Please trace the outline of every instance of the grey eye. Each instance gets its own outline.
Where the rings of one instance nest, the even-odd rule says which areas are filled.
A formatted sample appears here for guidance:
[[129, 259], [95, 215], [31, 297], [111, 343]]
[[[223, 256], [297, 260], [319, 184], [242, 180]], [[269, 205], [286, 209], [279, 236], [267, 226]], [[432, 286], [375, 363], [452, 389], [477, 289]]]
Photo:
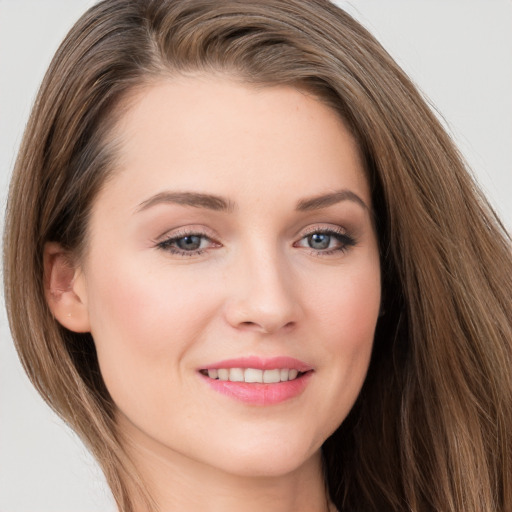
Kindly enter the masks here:
[[308, 245], [312, 248], [318, 250], [325, 249], [330, 246], [331, 238], [330, 234], [320, 233], [315, 233], [307, 237]]
[[194, 235], [189, 235], [184, 237], [177, 239], [175, 243], [179, 249], [187, 251], [187, 250], [191, 251], [200, 249], [202, 238], [202, 236]]

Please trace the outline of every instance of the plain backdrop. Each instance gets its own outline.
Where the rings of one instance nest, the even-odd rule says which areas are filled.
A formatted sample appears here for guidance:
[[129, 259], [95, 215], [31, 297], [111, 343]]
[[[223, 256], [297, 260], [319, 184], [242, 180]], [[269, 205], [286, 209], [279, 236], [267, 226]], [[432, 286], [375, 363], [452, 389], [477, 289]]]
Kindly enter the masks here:
[[[338, 2], [372, 31], [412, 78], [435, 108], [473, 169], [477, 179], [510, 230], [512, 225], [512, 125], [512, 0], [353, 0]], [[114, 512], [115, 507], [100, 471], [76, 436], [55, 416], [34, 391], [18, 362], [9, 332], [2, 298], [0, 313], [0, 512]], [[2, 221], [10, 172], [30, 107], [43, 74], [60, 41], [80, 14], [94, 2], [90, 0], [0, 0], [0, 198]]]

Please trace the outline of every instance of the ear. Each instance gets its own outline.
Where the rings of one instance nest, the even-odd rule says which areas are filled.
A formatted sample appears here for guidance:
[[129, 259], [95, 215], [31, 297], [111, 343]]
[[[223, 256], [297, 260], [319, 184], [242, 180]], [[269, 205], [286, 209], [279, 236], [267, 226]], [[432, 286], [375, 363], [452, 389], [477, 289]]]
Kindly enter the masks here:
[[85, 278], [79, 267], [76, 267], [71, 254], [65, 250], [58, 243], [50, 242], [45, 244], [44, 253], [44, 283], [46, 300], [53, 315], [61, 325], [74, 332], [90, 332], [90, 326], [85, 282]]

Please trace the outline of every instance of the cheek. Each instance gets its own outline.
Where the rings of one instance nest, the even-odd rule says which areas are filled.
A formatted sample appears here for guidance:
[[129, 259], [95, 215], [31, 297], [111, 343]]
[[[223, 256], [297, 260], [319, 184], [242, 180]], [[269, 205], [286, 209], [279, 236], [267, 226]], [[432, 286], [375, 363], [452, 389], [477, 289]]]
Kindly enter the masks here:
[[203, 288], [199, 279], [180, 279], [180, 273], [170, 273], [163, 267], [154, 271], [148, 271], [124, 261], [118, 261], [115, 268], [107, 268], [97, 265], [100, 271], [94, 276], [88, 293], [91, 322], [99, 343], [104, 338], [113, 344], [120, 341], [123, 346], [132, 345], [133, 349], [143, 352], [152, 352], [158, 357], [168, 349], [170, 339], [186, 339], [186, 332], [198, 323], [185, 321], [194, 317], [201, 310], [210, 308], [210, 298]]
[[349, 272], [341, 268], [339, 272], [331, 276], [328, 287], [321, 294], [317, 291], [312, 300], [318, 319], [318, 325], [325, 329], [327, 339], [336, 353], [335, 347], [340, 344], [339, 348], [356, 350], [360, 347], [372, 344], [376, 324], [380, 308], [381, 294], [380, 273], [378, 260], [374, 257], [362, 261], [359, 265], [351, 267]]
[[198, 340], [205, 325], [216, 312], [215, 296], [197, 279], [185, 279], [178, 273], [171, 274], [165, 266], [148, 271], [144, 270], [144, 265], [135, 265], [121, 259], [107, 267], [96, 264], [97, 273], [91, 276], [88, 297], [91, 324], [102, 375], [108, 389], [120, 407], [126, 400], [141, 404], [147, 402], [147, 397], [164, 390], [171, 374], [178, 378], [183, 370], [183, 360], [190, 346]]
[[348, 414], [361, 390], [368, 368], [372, 351], [375, 329], [379, 313], [381, 296], [380, 275], [378, 260], [371, 259], [370, 264], [351, 268], [351, 272], [341, 272], [336, 276], [332, 276], [327, 293], [315, 294], [311, 303], [315, 305], [315, 327], [320, 330], [318, 338], [322, 343], [323, 360], [328, 376], [326, 380], [329, 384], [323, 389], [325, 410], [317, 412], [328, 418], [325, 426], [327, 435], [335, 430]]

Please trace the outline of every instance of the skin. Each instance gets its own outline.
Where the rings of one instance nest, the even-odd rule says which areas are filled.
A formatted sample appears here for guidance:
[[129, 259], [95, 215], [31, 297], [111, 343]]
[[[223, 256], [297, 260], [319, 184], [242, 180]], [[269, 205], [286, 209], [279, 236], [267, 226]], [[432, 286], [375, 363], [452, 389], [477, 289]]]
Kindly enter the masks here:
[[[380, 269], [376, 234], [372, 223], [370, 193], [357, 145], [338, 115], [306, 92], [283, 86], [254, 88], [227, 78], [196, 76], [158, 82], [137, 93], [113, 134], [120, 143], [118, 167], [95, 201], [89, 225], [89, 244], [80, 266], [69, 268], [69, 260], [57, 244], [48, 244], [45, 257], [50, 276], [47, 295], [51, 309], [62, 324], [75, 331], [90, 331], [95, 341], [102, 375], [118, 410], [118, 423], [129, 451], [163, 511], [311, 511], [327, 509], [321, 466], [321, 445], [346, 417], [360, 390], [367, 371], [380, 304]], [[290, 400], [267, 406], [250, 405], [218, 393], [205, 384], [197, 370], [217, 361], [251, 355], [264, 357], [291, 356], [306, 362], [314, 369], [304, 392]], [[230, 206], [225, 212], [163, 200], [162, 192], [186, 192], [220, 195]], [[297, 202], [342, 190], [351, 192], [316, 208], [297, 212]], [[194, 233], [203, 234], [199, 251], [176, 254], [177, 238]], [[312, 233], [330, 244], [319, 250]], [[320, 235], [331, 229], [338, 235]]]

